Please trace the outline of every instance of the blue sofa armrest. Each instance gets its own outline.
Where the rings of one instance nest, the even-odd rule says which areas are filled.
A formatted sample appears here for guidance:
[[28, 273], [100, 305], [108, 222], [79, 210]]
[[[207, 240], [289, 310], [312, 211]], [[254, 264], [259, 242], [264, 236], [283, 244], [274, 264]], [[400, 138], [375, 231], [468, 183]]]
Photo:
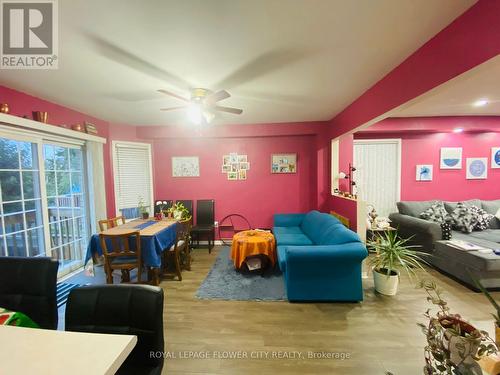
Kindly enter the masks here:
[[304, 217], [305, 217], [305, 214], [301, 213], [297, 214], [275, 214], [274, 217], [274, 227], [287, 227], [300, 226]]
[[361, 301], [363, 297], [361, 274], [361, 264], [368, 254], [365, 246], [359, 241], [338, 245], [312, 246], [288, 246], [286, 250], [286, 264], [285, 279], [288, 300], [304, 300]]

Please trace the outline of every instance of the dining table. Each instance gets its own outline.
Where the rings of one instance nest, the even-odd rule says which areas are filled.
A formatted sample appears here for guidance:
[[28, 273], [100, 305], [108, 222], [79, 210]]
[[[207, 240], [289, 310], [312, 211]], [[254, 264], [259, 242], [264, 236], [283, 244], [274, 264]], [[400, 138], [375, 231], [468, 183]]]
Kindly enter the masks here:
[[[143, 264], [150, 272], [152, 285], [159, 285], [160, 270], [162, 259], [162, 252], [169, 249], [175, 243], [176, 235], [177, 221], [173, 219], [165, 219], [161, 220], [149, 219], [135, 219], [118, 226], [110, 228], [101, 232], [103, 234], [109, 234], [114, 235], [127, 233], [131, 231], [139, 231], [141, 239], [141, 253]], [[103, 255], [103, 251], [100, 241], [99, 234], [93, 234], [90, 239], [88, 246], [84, 263], [86, 268], [89, 262], [97, 257]]]
[[0, 331], [0, 374], [5, 374], [74, 375], [99, 374], [107, 375], [115, 374], [136, 345], [138, 338], [134, 335], [72, 332], [2, 325]]

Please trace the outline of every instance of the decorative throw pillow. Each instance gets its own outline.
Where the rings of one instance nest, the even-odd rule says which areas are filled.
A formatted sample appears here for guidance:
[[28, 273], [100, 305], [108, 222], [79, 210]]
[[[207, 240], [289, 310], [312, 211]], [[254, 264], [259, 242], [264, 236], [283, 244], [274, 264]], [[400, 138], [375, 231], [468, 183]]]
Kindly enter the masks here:
[[441, 223], [452, 222], [452, 219], [449, 214], [446, 210], [442, 201], [438, 201], [430, 205], [432, 206], [420, 214], [420, 218], [431, 221], [441, 224]]
[[454, 224], [454, 228], [461, 231], [465, 233], [471, 233], [478, 221], [475, 215], [471, 211], [470, 207], [465, 205], [463, 202], [458, 202], [454, 210], [452, 211], [451, 216], [453, 219]]
[[480, 231], [485, 230], [489, 228], [490, 221], [493, 219], [494, 215], [488, 213], [484, 210], [474, 205], [473, 205], [471, 206], [470, 207], [470, 212], [475, 216], [477, 221], [474, 227], [474, 230], [476, 230]]
[[442, 240], [450, 240], [452, 237], [452, 233], [451, 231], [452, 227], [450, 223], [441, 223], [442, 236]]
[[499, 208], [494, 216], [499, 220], [500, 220], [500, 208]]

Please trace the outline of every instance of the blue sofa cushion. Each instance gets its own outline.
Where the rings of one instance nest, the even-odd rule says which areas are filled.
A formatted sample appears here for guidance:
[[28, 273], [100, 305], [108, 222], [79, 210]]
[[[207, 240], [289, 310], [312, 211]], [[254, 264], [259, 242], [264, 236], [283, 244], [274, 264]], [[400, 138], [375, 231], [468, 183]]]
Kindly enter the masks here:
[[291, 226], [289, 227], [275, 227], [273, 228], [273, 232], [276, 237], [276, 235], [291, 234], [303, 234], [303, 233], [300, 227], [296, 226]]
[[316, 244], [320, 244], [321, 239], [324, 233], [332, 226], [337, 224], [341, 224], [340, 221], [331, 215], [323, 213], [316, 211], [311, 211], [306, 214], [301, 224], [301, 228], [305, 235], [310, 239]]
[[338, 223], [327, 228], [327, 230], [322, 234], [317, 242], [318, 245], [337, 245], [349, 243], [354, 242], [360, 242], [360, 239], [357, 233], [353, 232], [342, 224]]
[[278, 245], [287, 245], [304, 246], [313, 245], [313, 243], [306, 235], [302, 234], [281, 234], [276, 236], [276, 240]]

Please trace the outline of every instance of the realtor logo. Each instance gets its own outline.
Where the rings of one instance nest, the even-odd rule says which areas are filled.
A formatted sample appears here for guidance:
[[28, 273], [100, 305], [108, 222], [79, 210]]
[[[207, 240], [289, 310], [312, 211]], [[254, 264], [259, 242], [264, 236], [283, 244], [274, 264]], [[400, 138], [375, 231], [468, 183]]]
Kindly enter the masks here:
[[1, 30], [0, 69], [58, 69], [58, 47], [57, 0], [0, 0], [0, 7]]

